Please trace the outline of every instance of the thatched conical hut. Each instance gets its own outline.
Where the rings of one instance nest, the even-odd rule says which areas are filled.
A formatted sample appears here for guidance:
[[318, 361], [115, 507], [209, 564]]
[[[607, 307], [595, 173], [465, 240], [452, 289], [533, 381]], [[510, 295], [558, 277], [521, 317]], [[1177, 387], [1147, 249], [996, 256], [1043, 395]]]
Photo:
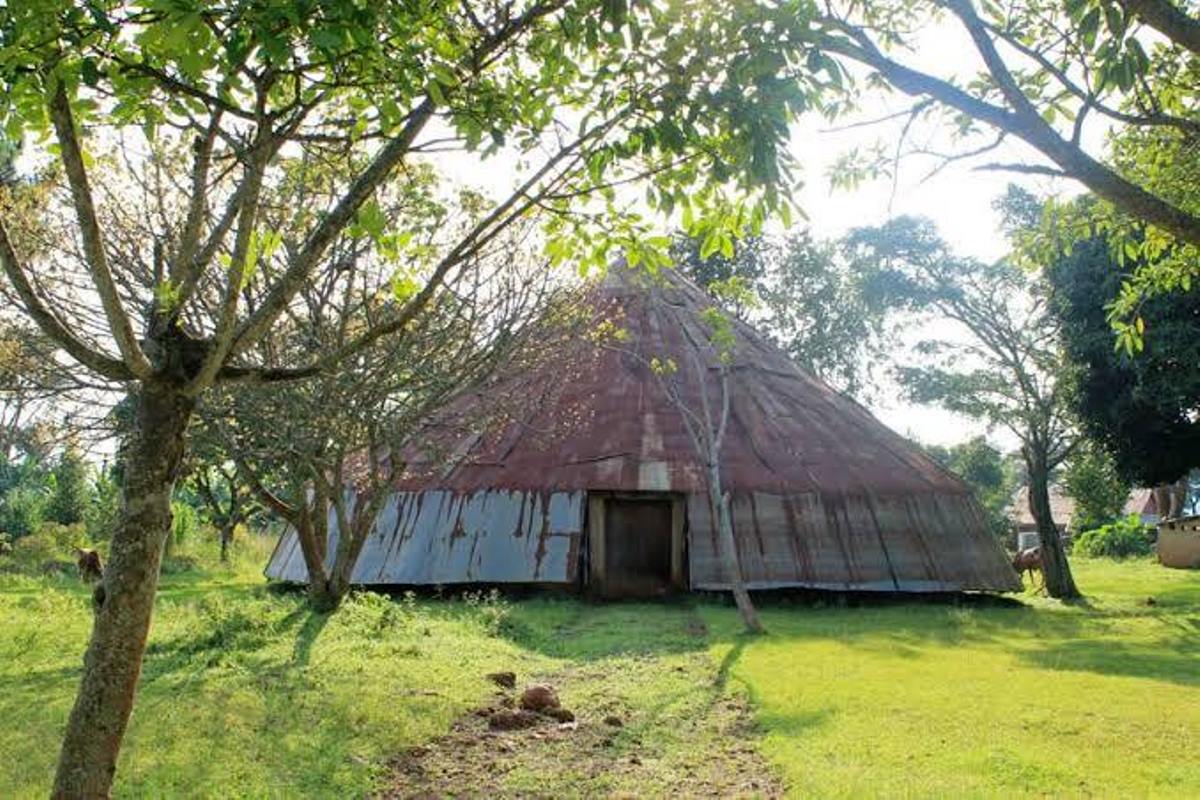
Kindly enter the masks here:
[[[652, 288], [616, 267], [588, 296], [599, 323], [535, 371], [505, 375], [484, 388], [462, 396], [431, 420], [407, 458], [407, 467], [355, 565], [353, 581], [361, 585], [566, 584], [604, 594], [653, 594], [671, 589], [726, 589], [702, 464], [680, 414], [649, 362], [716, 365], [702, 313], [711, 304], [704, 292], [677, 275]], [[788, 587], [912, 592], [1017, 590], [1021, 586], [967, 487], [853, 401], [806, 373], [747, 325], [734, 323], [728, 426], [720, 456], [723, 490], [729, 493], [742, 576], [751, 590]], [[266, 569], [270, 578], [303, 582], [306, 570], [294, 534], [285, 534]], [[699, 381], [677, 384], [679, 400], [699, 408]]]

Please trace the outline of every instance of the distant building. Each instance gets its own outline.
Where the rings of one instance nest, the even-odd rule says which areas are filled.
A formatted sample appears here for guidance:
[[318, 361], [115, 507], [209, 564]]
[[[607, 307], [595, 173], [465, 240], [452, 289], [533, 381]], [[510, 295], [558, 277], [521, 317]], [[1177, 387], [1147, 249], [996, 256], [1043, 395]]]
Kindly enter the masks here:
[[[1009, 516], [1016, 526], [1018, 550], [1038, 546], [1037, 526], [1029, 507], [1027, 486], [1023, 486], [1014, 493], [1010, 506]], [[1068, 529], [1074, 514], [1075, 502], [1062, 485], [1057, 483], [1051, 485], [1049, 493], [1052, 517], [1061, 535], [1070, 536]], [[1136, 514], [1146, 526], [1156, 525], [1160, 519], [1153, 491], [1149, 489], [1133, 489], [1123, 509], [1123, 515]]]

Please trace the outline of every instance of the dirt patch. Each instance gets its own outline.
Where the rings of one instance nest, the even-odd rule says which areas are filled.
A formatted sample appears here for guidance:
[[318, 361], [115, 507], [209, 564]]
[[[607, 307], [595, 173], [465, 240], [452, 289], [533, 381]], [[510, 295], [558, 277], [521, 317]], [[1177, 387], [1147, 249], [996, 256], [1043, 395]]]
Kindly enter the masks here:
[[591, 700], [587, 709], [575, 698], [606, 678], [596, 666], [546, 678], [564, 692], [578, 719], [561, 723], [544, 715], [529, 715], [532, 727], [501, 731], [489, 727], [491, 718], [474, 713], [459, 718], [448, 735], [425, 746], [411, 749], [394, 760], [382, 798], [601, 797], [783, 797], [784, 785], [759, 754], [755, 741], [757, 734], [746, 698], [739, 692], [714, 685], [712, 662], [700, 655], [687, 660], [685, 676], [668, 667], [668, 673], [690, 683], [692, 702], [676, 716], [665, 716], [657, 703], [641, 707], [622, 701], [620, 717], [602, 701]]

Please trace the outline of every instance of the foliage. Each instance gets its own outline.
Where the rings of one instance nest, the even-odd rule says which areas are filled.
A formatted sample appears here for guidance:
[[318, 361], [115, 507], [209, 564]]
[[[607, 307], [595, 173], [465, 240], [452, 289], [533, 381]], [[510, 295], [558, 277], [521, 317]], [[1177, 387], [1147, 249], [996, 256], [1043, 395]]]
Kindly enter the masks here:
[[62, 559], [63, 555], [55, 538], [48, 532], [39, 531], [25, 536], [16, 541], [12, 548], [11, 561], [18, 570], [32, 575], [41, 574], [45, 565]]
[[[1065, 3], [1027, 0], [1004, 4], [945, 0], [927, 4], [896, 0], [889, 2], [835, 6], [817, 18], [823, 26], [821, 45], [841, 67], [871, 69], [867, 83], [887, 85], [913, 98], [897, 142], [864, 151], [868, 157], [846, 159], [834, 176], [836, 181], [893, 173], [900, 159], [910, 154], [934, 160], [933, 173], [960, 159], [983, 157], [1014, 137], [1024, 141], [1054, 166], [1021, 159], [1014, 163], [988, 162], [986, 168], [1069, 177], [1079, 181], [1101, 199], [1088, 214], [1069, 213], [1053, 225], [1073, 240], [1104, 229], [1121, 259], [1126, 252], [1162, 269], [1146, 280], [1135, 279], [1131, 286], [1185, 287], [1195, 277], [1200, 235], [1200, 205], [1194, 149], [1200, 129], [1196, 116], [1200, 70], [1200, 21], [1194, 4], [1160, 0], [1069, 0]], [[970, 41], [979, 70], [974, 74], [949, 72], [938, 51], [923, 47], [922, 35], [934, 25], [947, 26]], [[931, 149], [923, 135], [908, 136], [916, 123], [931, 119], [953, 132], [951, 153]], [[1115, 320], [1129, 343], [1136, 341], [1137, 289], [1124, 296]], [[1107, 153], [1092, 143], [1107, 143]]]
[[937, 462], [960, 478], [971, 487], [985, 512], [990, 530], [997, 538], [1007, 537], [1012, 531], [1013, 526], [1009, 516], [1009, 506], [1018, 481], [1012, 464], [981, 435], [964, 442], [949, 446], [924, 446], [925, 451]]
[[171, 541], [173, 545], [185, 545], [198, 540], [201, 526], [199, 515], [196, 509], [188, 503], [176, 500], [171, 503], [172, 519]]
[[[1119, 346], [1131, 357], [1146, 347], [1146, 326], [1154, 327], [1153, 299], [1173, 293], [1192, 295], [1200, 284], [1200, 246], [1193, 242], [1181, 242], [1105, 201], [1088, 197], [1063, 200], [1048, 198], [1038, 220], [1023, 231], [1021, 246], [1027, 259], [1043, 265], [1061, 261], [1078, 264], [1080, 258], [1107, 261], [1121, 274], [1114, 287], [1106, 286], [1105, 313]], [[1171, 197], [1173, 204], [1200, 215], [1200, 167], [1195, 156], [1196, 134], [1187, 135], [1165, 128], [1156, 130], [1128, 130], [1110, 139], [1113, 163], [1124, 174], [1134, 176], [1139, 183], [1155, 186], [1156, 193]], [[1168, 297], [1157, 305], [1167, 306], [1176, 301]]]
[[1115, 521], [1084, 532], [1075, 538], [1073, 549], [1084, 556], [1122, 558], [1147, 555], [1152, 551], [1151, 540], [1146, 527], [1135, 513]]
[[89, 484], [89, 469], [80, 451], [75, 446], [68, 446], [61, 454], [52, 471], [52, 490], [45, 509], [46, 519], [65, 525], [71, 525], [83, 521], [90, 503], [92, 490]]
[[1138, 485], [1153, 486], [1175, 481], [1196, 466], [1200, 445], [1200, 288], [1151, 297], [1142, 304], [1140, 313], [1146, 324], [1143, 350], [1134, 354], [1114, 347], [1105, 308], [1120, 295], [1123, 274], [1103, 238], [1095, 237], [1075, 244], [1068, 253], [1048, 266], [1046, 274], [1052, 287], [1052, 311], [1060, 323], [1064, 349], [1071, 365], [1069, 402], [1089, 438], [1099, 443], [1113, 458], [1121, 479]]
[[901, 217], [878, 228], [856, 229], [843, 243], [857, 270], [868, 276], [868, 289], [880, 304], [920, 322], [934, 320], [953, 323], [938, 330], [938, 337], [925, 339], [916, 345], [916, 361], [896, 368], [897, 379], [914, 402], [934, 404], [1010, 431], [1021, 443], [1024, 450], [1044, 459], [1047, 471], [1056, 467], [1069, 453], [1076, 438], [1058, 377], [1062, 370], [1055, 319], [1048, 313], [1044, 289], [1034, 276], [1005, 261], [989, 264], [953, 255], [928, 221]]
[[897, 367], [896, 376], [912, 401], [933, 404], [1008, 430], [1020, 443], [1029, 489], [1030, 507], [1038, 528], [1046, 591], [1054, 598], [1079, 597], [1054, 520], [1049, 495], [1050, 475], [1072, 451], [1079, 439], [1060, 378], [1064, 365], [1054, 317], [1048, 313], [1045, 287], [1040, 279], [1007, 261], [985, 263], [953, 255], [928, 222], [901, 217], [878, 228], [852, 231], [844, 245], [884, 303], [918, 322], [939, 321], [936, 334], [916, 345], [917, 361]]
[[84, 524], [89, 539], [98, 542], [110, 539], [119, 519], [120, 509], [120, 486], [113, 474], [113, 467], [97, 471], [92, 494], [92, 499], [84, 513]]
[[74, 547], [87, 545], [84, 531], [80, 524], [66, 525], [50, 522], [42, 525], [34, 532], [20, 539], [13, 545], [12, 562], [16, 569], [28, 574], [37, 575], [49, 568], [69, 571], [75, 563]]
[[4, 531], [16, 540], [31, 534], [41, 526], [45, 518], [45, 511], [47, 500], [45, 490], [39, 486], [24, 483], [8, 490], [0, 499], [0, 531]]
[[[756, 237], [740, 241], [730, 256], [718, 252], [703, 257], [701, 243], [684, 235], [676, 235], [671, 253], [681, 271], [716, 297], [730, 312], [754, 325], [800, 365], [837, 388], [860, 398], [875, 388], [873, 380], [886, 352], [884, 310], [867, 294], [860, 275], [849, 268], [832, 245], [815, 240], [806, 230], [780, 238]], [[731, 300], [728, 292], [717, 293], [718, 287], [727, 286], [734, 279], [743, 290]]]
[[1102, 449], [1090, 443], [1076, 450], [1068, 461], [1062, 477], [1064, 488], [1074, 501], [1074, 515], [1069, 524], [1072, 531], [1088, 531], [1109, 524], [1121, 516], [1130, 492], [1130, 485], [1121, 479], [1112, 460]]

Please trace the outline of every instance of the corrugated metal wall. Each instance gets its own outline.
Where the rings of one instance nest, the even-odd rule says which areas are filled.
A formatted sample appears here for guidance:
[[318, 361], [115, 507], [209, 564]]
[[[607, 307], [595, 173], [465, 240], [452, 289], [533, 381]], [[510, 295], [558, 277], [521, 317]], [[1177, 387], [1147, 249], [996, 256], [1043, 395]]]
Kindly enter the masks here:
[[[464, 583], [572, 583], [577, 579], [583, 526], [584, 492], [546, 492], [486, 491], [464, 494], [437, 490], [398, 493], [386, 504], [361, 553], [351, 579], [357, 584], [430, 585]], [[282, 538], [267, 567], [266, 576], [278, 580], [306, 582], [307, 573], [297, 537], [290, 529]], [[331, 563], [337, 540], [336, 525], [331, 520], [327, 562]]]
[[[1016, 590], [1020, 588], [1003, 554], [981, 524], [961, 525], [962, 521], [978, 517], [979, 507], [961, 495], [926, 494], [885, 497], [850, 495], [735, 493], [732, 498], [733, 525], [743, 577], [750, 589], [801, 587], [835, 590], [898, 591]], [[690, 585], [695, 589], [726, 590], [730, 584], [718, 557], [716, 534], [706, 496], [689, 495], [688, 504]]]

